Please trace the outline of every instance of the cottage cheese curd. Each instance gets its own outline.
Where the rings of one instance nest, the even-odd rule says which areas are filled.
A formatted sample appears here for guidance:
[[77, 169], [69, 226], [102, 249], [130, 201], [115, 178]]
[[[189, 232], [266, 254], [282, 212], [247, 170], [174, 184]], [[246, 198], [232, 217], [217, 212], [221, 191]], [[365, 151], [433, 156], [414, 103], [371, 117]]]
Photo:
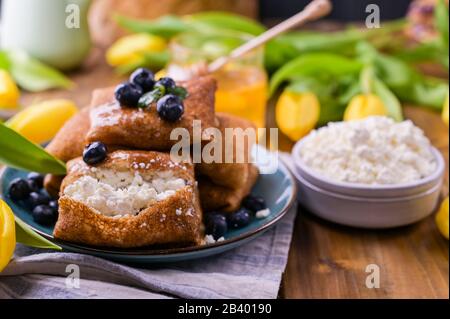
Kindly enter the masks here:
[[158, 201], [163, 200], [175, 194], [177, 190], [185, 187], [186, 183], [183, 179], [175, 177], [171, 172], [162, 172], [158, 173], [150, 180], [146, 180], [137, 172], [114, 172], [110, 170], [96, 170], [93, 174], [83, 176], [68, 186], [64, 190], [64, 195], [68, 196], [75, 200], [83, 203], [100, 213], [109, 216], [133, 215], [138, 213], [143, 209]]
[[431, 150], [430, 142], [425, 136], [422, 130], [417, 127], [409, 120], [398, 123], [389, 118], [376, 116], [356, 121], [330, 123], [325, 127], [313, 131], [302, 146], [300, 152], [300, 156], [306, 165], [318, 173], [333, 180], [347, 182], [369, 184], [398, 184], [416, 181], [429, 175], [436, 170], [437, 164]]

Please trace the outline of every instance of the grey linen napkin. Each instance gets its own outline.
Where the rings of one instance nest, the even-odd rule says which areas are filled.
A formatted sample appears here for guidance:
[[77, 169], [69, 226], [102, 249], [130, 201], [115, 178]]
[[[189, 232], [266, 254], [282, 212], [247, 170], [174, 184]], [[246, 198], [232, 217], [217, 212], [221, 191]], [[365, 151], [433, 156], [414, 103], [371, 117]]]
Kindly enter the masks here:
[[[140, 265], [133, 267], [82, 254], [52, 252], [29, 248], [22, 245], [17, 246], [13, 260], [0, 275], [0, 298], [130, 298], [134, 299], [147, 298], [276, 298], [279, 290], [282, 274], [286, 266], [288, 253], [292, 235], [296, 209], [295, 204], [289, 213], [271, 229], [251, 242], [222, 254], [191, 261], [145, 266]], [[68, 282], [66, 267], [72, 264], [79, 266], [79, 289]]]

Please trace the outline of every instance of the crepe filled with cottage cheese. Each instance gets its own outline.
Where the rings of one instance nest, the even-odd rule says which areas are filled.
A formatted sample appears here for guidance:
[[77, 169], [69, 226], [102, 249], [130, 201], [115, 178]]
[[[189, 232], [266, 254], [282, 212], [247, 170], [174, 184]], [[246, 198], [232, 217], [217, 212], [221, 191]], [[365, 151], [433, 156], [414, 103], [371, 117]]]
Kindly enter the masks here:
[[170, 244], [178, 246], [199, 245], [202, 239], [202, 213], [199, 203], [198, 193], [192, 164], [186, 163], [176, 163], [171, 160], [169, 154], [147, 151], [116, 151], [109, 154], [104, 162], [95, 166], [88, 166], [80, 157], [67, 163], [68, 173], [61, 186], [59, 205], [59, 217], [54, 229], [54, 236], [59, 239], [98, 246], [105, 246], [126, 248]]

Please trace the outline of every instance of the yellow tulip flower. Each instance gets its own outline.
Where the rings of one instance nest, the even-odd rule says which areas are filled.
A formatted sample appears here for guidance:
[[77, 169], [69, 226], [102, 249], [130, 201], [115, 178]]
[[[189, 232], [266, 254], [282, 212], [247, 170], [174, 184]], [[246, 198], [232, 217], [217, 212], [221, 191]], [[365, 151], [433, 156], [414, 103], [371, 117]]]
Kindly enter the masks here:
[[166, 49], [167, 45], [166, 40], [158, 36], [145, 33], [137, 33], [120, 38], [106, 51], [106, 61], [112, 66], [118, 66], [131, 63], [136, 62], [142, 57], [142, 53], [149, 52], [160, 52]]
[[72, 101], [64, 99], [56, 99], [52, 100], [48, 100], [28, 107], [18, 113], [6, 122], [7, 126], [16, 131], [28, 139], [36, 143], [41, 143], [46, 142], [52, 139], [68, 119], [70, 119], [78, 110], [76, 105]]
[[0, 272], [4, 269], [11, 259], [14, 251], [16, 242], [15, 231], [15, 221], [14, 216], [9, 206], [5, 202], [0, 199]]
[[445, 101], [442, 113], [442, 118], [445, 124], [449, 125], [449, 95], [447, 95], [446, 101]]
[[438, 228], [442, 234], [445, 238], [449, 239], [449, 197], [447, 196], [446, 198], [441, 205], [441, 206], [436, 216], [436, 223]]
[[316, 125], [319, 119], [320, 111], [320, 103], [316, 95], [310, 92], [302, 93], [297, 93], [289, 91], [284, 91], [279, 98], [276, 105], [276, 122], [280, 130], [293, 141], [297, 141], [298, 140], [310, 132]]
[[8, 72], [0, 69], [0, 109], [12, 109], [17, 108], [20, 95], [20, 92], [16, 84]]
[[371, 94], [364, 94], [353, 97], [346, 109], [344, 115], [344, 120], [347, 121], [361, 119], [371, 116], [385, 116], [388, 114], [387, 110], [382, 101], [378, 96]]

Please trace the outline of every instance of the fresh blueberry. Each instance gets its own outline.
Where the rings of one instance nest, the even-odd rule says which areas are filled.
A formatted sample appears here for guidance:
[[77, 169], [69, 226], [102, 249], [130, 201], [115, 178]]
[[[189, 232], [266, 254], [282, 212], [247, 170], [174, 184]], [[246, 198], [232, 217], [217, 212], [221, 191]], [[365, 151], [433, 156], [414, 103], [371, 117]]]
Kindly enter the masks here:
[[224, 212], [216, 211], [210, 211], [204, 214], [204, 216], [205, 226], [209, 221], [214, 220], [217, 218], [220, 219], [227, 219], [227, 214], [222, 213]]
[[154, 76], [153, 72], [145, 68], [139, 68], [132, 73], [130, 77], [130, 82], [134, 83], [142, 88], [144, 92], [148, 92], [152, 90], [155, 83]]
[[58, 201], [56, 200], [51, 200], [48, 204], [49, 207], [53, 210], [55, 214], [58, 214], [58, 207], [59, 209]]
[[42, 188], [43, 186], [44, 176], [41, 174], [34, 172], [32, 172], [28, 174], [27, 177], [28, 180], [33, 180], [37, 186], [37, 187]]
[[58, 208], [58, 200], [56, 199], [52, 199], [49, 203], [48, 205], [52, 208], [57, 210]]
[[42, 225], [49, 225], [55, 222], [57, 216], [52, 208], [47, 205], [39, 205], [33, 208], [32, 215], [34, 221]]
[[218, 214], [212, 214], [214, 215], [209, 215], [206, 219], [205, 226], [205, 230], [206, 234], [211, 235], [212, 235], [215, 240], [218, 240], [219, 238], [224, 236], [227, 231], [228, 228], [227, 221], [224, 215]]
[[91, 165], [97, 164], [101, 162], [106, 158], [107, 154], [107, 148], [103, 143], [99, 142], [94, 142], [85, 147], [85, 148], [83, 152], [83, 161], [88, 164]]
[[43, 193], [39, 192], [32, 192], [29, 194], [28, 201], [29, 205], [33, 208], [40, 205], [46, 205], [49, 203], [50, 199], [51, 198], [47, 195]]
[[181, 99], [177, 96], [170, 94], [168, 94], [159, 99], [157, 103], [157, 111], [160, 117], [165, 120], [170, 122], [174, 122], [180, 119], [184, 112], [184, 107]]
[[176, 83], [175, 82], [172, 78], [166, 77], [162, 77], [155, 83], [155, 87], [160, 86], [164, 87], [166, 91], [169, 90], [173, 89], [176, 87]]
[[41, 189], [41, 187], [39, 187], [36, 181], [31, 179], [28, 179], [27, 182], [29, 186], [30, 192], [39, 192]]
[[251, 217], [251, 212], [247, 209], [243, 207], [238, 210], [230, 215], [228, 221], [228, 225], [232, 228], [241, 228], [246, 226], [250, 223]]
[[140, 98], [143, 94], [143, 90], [140, 86], [133, 83], [127, 82], [125, 82], [118, 85], [115, 90], [115, 97], [116, 99], [121, 105], [131, 107], [136, 107]]
[[27, 198], [30, 193], [30, 188], [26, 179], [16, 178], [9, 184], [9, 188], [8, 193], [10, 198], [14, 200], [22, 200]]
[[226, 217], [226, 216], [223, 212], [219, 211], [210, 211], [206, 213], [205, 214], [205, 219], [207, 219], [213, 217], [217, 215], [222, 215], [220, 216]]
[[267, 206], [263, 197], [251, 194], [244, 198], [244, 199], [242, 203], [242, 206], [250, 210], [255, 213], [259, 211], [267, 208]]

